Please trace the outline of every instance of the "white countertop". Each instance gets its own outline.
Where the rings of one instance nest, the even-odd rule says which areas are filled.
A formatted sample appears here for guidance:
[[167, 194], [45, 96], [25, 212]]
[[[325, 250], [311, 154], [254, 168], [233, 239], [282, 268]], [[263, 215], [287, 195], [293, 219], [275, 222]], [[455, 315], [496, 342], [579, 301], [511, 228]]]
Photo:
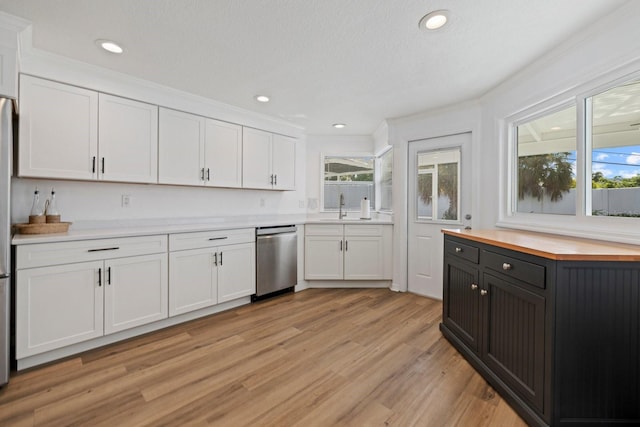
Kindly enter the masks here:
[[26, 235], [17, 234], [13, 236], [12, 244], [17, 245], [111, 238], [129, 237], [149, 235], [245, 228], [286, 225], [325, 224], [392, 224], [392, 219], [390, 215], [381, 215], [371, 220], [361, 220], [353, 218], [338, 220], [335, 213], [311, 216], [294, 214], [284, 215], [187, 218], [176, 218], [141, 220], [101, 221], [91, 221], [79, 222], [71, 225], [69, 231], [65, 233]]

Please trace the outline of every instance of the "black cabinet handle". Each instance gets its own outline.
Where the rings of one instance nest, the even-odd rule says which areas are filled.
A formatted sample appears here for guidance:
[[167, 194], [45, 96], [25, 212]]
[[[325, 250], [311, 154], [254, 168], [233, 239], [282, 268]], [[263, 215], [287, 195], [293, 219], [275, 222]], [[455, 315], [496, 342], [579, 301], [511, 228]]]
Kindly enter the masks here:
[[111, 283], [111, 267], [108, 267], [107, 270], [107, 284], [110, 285]]
[[210, 168], [207, 168], [207, 181], [210, 181]]
[[220, 264], [222, 267], [223, 263], [223, 252], [220, 252]]
[[348, 251], [348, 241], [345, 241], [345, 252]]
[[105, 159], [106, 158], [102, 157], [101, 162], [101, 173], [104, 174], [105, 172]]
[[96, 170], [96, 156], [93, 156], [92, 159], [92, 174], [95, 174]]
[[275, 174], [274, 177], [274, 185], [277, 185], [277, 174]]
[[100, 288], [102, 285], [102, 268], [99, 268], [98, 271], [98, 284]]
[[344, 250], [343, 249], [343, 242], [341, 239], [340, 244], [340, 251]]
[[110, 247], [112, 248], [107, 248], [93, 249], [89, 249], [88, 252], [95, 252], [108, 251], [117, 250], [120, 248], [118, 247]]
[[214, 266], [218, 266], [218, 253], [216, 253], [218, 252], [214, 253]]
[[229, 238], [226, 236], [224, 237], [220, 237], [210, 238], [207, 240], [212, 241], [219, 240], [223, 240]]

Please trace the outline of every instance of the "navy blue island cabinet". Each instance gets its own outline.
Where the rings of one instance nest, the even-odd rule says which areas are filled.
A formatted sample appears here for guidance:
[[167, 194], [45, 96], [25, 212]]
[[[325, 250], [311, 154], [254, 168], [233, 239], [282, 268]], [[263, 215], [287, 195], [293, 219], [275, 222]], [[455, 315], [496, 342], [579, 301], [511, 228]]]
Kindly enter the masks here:
[[443, 310], [441, 332], [471, 364], [531, 426], [603, 426], [615, 424], [640, 425], [640, 246], [628, 245], [512, 230], [444, 230]]

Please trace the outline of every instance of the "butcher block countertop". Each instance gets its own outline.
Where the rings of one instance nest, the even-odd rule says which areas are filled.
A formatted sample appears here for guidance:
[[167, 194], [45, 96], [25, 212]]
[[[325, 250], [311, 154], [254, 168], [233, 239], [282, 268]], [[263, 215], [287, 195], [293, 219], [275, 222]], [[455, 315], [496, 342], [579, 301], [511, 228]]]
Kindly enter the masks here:
[[477, 230], [443, 229], [444, 234], [466, 239], [520, 252], [555, 260], [568, 261], [640, 261], [640, 246], [602, 241], [515, 230], [497, 229]]

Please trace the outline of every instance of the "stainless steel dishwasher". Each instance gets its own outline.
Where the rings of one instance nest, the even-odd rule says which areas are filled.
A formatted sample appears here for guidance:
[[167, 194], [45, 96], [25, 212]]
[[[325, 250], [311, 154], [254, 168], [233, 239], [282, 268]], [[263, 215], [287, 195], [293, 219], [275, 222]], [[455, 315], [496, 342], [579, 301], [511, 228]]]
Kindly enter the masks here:
[[256, 228], [256, 294], [254, 299], [274, 295], [291, 290], [297, 283], [297, 228], [294, 224], [285, 226], [263, 227]]

